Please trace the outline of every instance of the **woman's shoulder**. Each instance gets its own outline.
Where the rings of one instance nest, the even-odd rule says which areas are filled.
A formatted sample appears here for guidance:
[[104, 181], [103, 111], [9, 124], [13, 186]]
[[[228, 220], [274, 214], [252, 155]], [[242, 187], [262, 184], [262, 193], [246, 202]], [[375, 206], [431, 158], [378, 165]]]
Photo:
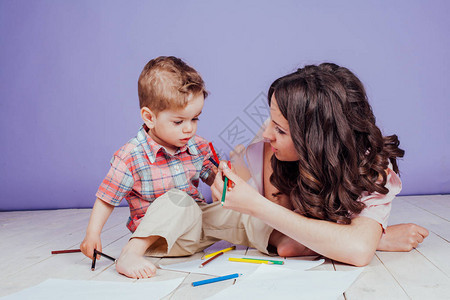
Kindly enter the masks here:
[[393, 172], [391, 164], [385, 171], [387, 176], [385, 187], [389, 190], [387, 194], [383, 194], [376, 192], [370, 193], [366, 191], [362, 193], [361, 197], [357, 200], [365, 204], [365, 207], [358, 216], [363, 216], [371, 218], [379, 222], [385, 228], [387, 227], [387, 223], [390, 212], [393, 199], [399, 194], [402, 188], [402, 183], [397, 173]]

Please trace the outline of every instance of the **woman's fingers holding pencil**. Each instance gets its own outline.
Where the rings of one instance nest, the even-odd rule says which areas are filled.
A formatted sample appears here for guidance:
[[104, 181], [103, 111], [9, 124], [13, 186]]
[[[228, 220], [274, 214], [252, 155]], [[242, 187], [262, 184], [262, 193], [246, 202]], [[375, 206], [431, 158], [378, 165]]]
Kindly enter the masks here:
[[226, 190], [225, 194], [224, 208], [228, 208], [244, 213], [249, 213], [252, 209], [251, 205], [255, 205], [254, 201], [260, 196], [258, 192], [249, 185], [237, 175], [229, 168], [225, 162], [221, 162], [219, 169], [219, 173], [211, 187], [212, 196], [214, 201], [219, 201], [222, 199], [224, 184], [224, 180], [222, 180], [222, 175], [226, 176], [230, 180], [233, 182], [233, 187]]
[[[236, 181], [243, 181], [239, 176], [235, 174], [235, 170], [233, 164], [232, 166], [230, 162], [221, 162], [221, 163], [219, 167], [222, 172], [222, 175], [228, 178], [230, 183], [232, 183], [232, 186], [234, 186]], [[227, 190], [231, 190], [230, 188]]]
[[219, 166], [218, 172], [212, 185], [211, 186], [212, 197], [214, 202], [219, 201], [220, 201], [222, 197], [222, 193], [224, 182], [224, 178], [223, 176], [224, 174], [222, 170], [224, 164], [226, 167], [226, 162], [221, 162]]

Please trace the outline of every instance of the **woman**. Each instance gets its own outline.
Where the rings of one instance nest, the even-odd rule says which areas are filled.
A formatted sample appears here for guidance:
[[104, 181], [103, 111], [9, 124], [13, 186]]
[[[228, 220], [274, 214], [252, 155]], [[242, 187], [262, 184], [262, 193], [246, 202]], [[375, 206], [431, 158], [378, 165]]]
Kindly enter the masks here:
[[[407, 245], [417, 246], [429, 233], [424, 228], [414, 225], [403, 225], [386, 229], [386, 223], [390, 210], [392, 200], [401, 189], [396, 158], [403, 156], [404, 151], [399, 148], [398, 136], [383, 137], [377, 126], [363, 86], [357, 77], [347, 69], [330, 63], [325, 63], [318, 66], [307, 66], [293, 73], [277, 79], [271, 86], [268, 95], [271, 117], [262, 137], [270, 144], [265, 143], [262, 174], [263, 192], [259, 193], [222, 163], [211, 190], [214, 200], [221, 199], [223, 184], [222, 175], [226, 176], [235, 184], [227, 193], [224, 207], [259, 218], [274, 229], [269, 238], [269, 244], [276, 247], [279, 256], [294, 256], [318, 253], [335, 260], [359, 266], [367, 265], [371, 261], [375, 250], [400, 250]], [[404, 239], [401, 244], [395, 243], [400, 235]]]

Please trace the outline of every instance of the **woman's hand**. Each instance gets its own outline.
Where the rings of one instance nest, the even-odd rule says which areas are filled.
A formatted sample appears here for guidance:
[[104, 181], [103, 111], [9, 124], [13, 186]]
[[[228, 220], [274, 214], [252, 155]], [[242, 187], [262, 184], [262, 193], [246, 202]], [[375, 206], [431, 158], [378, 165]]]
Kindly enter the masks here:
[[224, 207], [230, 209], [247, 214], [252, 215], [255, 207], [262, 196], [254, 189], [238, 176], [228, 167], [226, 163], [222, 161], [219, 166], [219, 171], [211, 188], [213, 201], [221, 201], [224, 183], [221, 176], [223, 175], [233, 182], [232, 187], [227, 189]]
[[386, 251], [401, 251], [406, 252], [410, 251], [415, 248], [427, 237], [429, 233], [427, 229], [416, 224], [408, 223], [410, 224], [400, 224], [389, 226], [386, 229], [385, 234], [383, 234], [378, 245], [377, 250]]

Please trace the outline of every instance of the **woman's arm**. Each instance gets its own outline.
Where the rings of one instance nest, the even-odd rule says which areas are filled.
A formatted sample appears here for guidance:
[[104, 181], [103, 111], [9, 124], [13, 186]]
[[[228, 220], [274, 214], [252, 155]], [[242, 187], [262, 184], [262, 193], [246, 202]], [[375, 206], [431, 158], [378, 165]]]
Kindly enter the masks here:
[[425, 228], [416, 224], [410, 223], [405, 224], [399, 224], [388, 226], [382, 236], [378, 245], [377, 250], [384, 251], [397, 251], [406, 252], [410, 251], [418, 246], [429, 234], [428, 230]]
[[[418, 246], [429, 234], [427, 229], [416, 224], [409, 223], [407, 224], [402, 224], [392, 225], [387, 227], [378, 244], [377, 250], [384, 251], [410, 251]], [[277, 194], [278, 190], [274, 187], [270, 181], [270, 176], [273, 172], [270, 161], [273, 154], [268, 143], [264, 143], [263, 164], [264, 195], [266, 198], [287, 208], [293, 209], [288, 196], [281, 194], [275, 197], [273, 195]], [[294, 252], [296, 251], [287, 249], [287, 253]], [[283, 247], [285, 251], [287, 247]]]
[[221, 198], [223, 185], [222, 172], [234, 182], [235, 186], [227, 193], [224, 207], [254, 216], [262, 220], [275, 229], [316, 252], [335, 260], [359, 266], [367, 265], [372, 258], [381, 236], [381, 226], [374, 220], [363, 217], [354, 218], [349, 226], [331, 222], [307, 218], [268, 200], [241, 179], [222, 163], [219, 169], [219, 174], [216, 178], [212, 188], [213, 199], [217, 200]]

